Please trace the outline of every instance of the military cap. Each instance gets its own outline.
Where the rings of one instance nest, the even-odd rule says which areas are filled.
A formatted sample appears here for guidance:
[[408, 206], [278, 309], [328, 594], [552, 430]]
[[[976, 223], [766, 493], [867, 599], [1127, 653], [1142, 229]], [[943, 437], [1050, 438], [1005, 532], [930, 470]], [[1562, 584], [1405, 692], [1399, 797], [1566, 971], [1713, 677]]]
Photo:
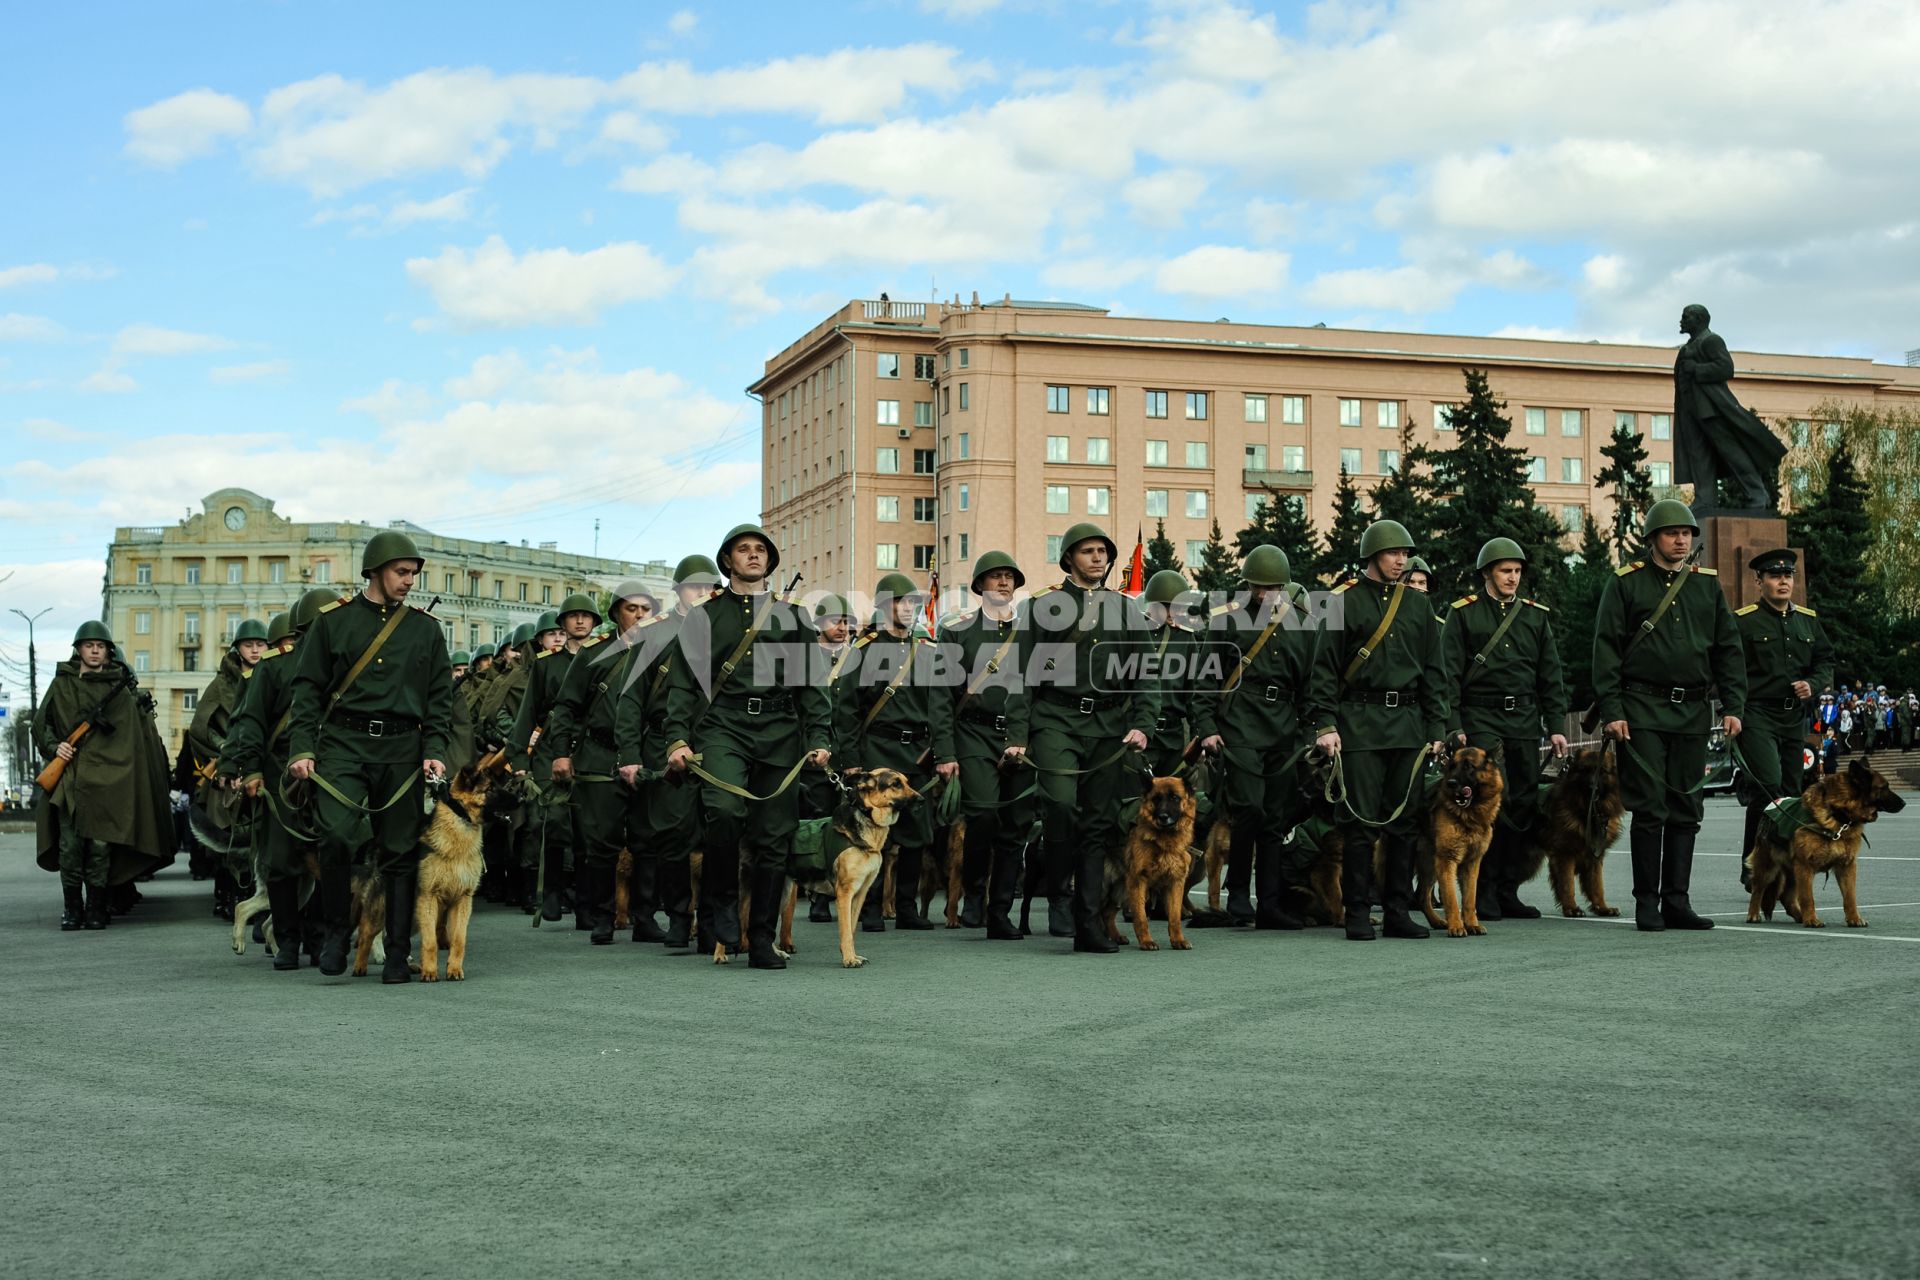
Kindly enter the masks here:
[[268, 641], [270, 637], [266, 625], [259, 620], [250, 618], [242, 621], [237, 627], [231, 643], [236, 645], [243, 641], [251, 640]]
[[100, 641], [111, 646], [115, 645], [111, 632], [104, 622], [97, 620], [87, 620], [80, 624], [73, 637], [72, 644], [76, 646], [84, 641]]
[[383, 530], [374, 534], [363, 551], [361, 570], [361, 577], [370, 577], [375, 570], [395, 560], [412, 559], [424, 564], [424, 558], [408, 534], [395, 530]]
[[610, 593], [609, 610], [621, 602], [642, 599], [647, 600], [656, 612], [660, 609], [660, 598], [639, 580], [628, 580], [623, 582]]
[[535, 636], [534, 623], [522, 623], [515, 627], [508, 639], [508, 647], [517, 648], [532, 641]]
[[538, 619], [532, 626], [531, 635], [535, 637], [550, 631], [559, 630], [559, 615], [557, 611], [546, 611], [541, 614]]
[[603, 616], [593, 599], [585, 593], [573, 593], [565, 598], [556, 613], [556, 620], [571, 613], [586, 613], [592, 617], [596, 625], [601, 621]]
[[813, 616], [816, 621], [822, 621], [828, 618], [839, 617], [851, 620], [857, 615], [845, 595], [833, 594], [823, 598], [815, 606]]
[[976, 558], [970, 587], [977, 595], [980, 591], [979, 581], [986, 573], [996, 570], [1009, 570], [1014, 576], [1016, 590], [1025, 584], [1025, 576], [1012, 556], [1007, 552], [996, 550], [988, 550]]
[[1146, 603], [1173, 604], [1181, 595], [1193, 589], [1183, 574], [1173, 570], [1159, 570], [1148, 579], [1143, 592], [1143, 598]]
[[495, 656], [497, 649], [495, 645], [489, 643], [478, 646], [473, 652], [472, 661], [477, 662], [483, 659], [491, 658]]
[[1101, 527], [1091, 522], [1080, 522], [1070, 527], [1062, 538], [1059, 565], [1064, 572], [1071, 572], [1070, 556], [1073, 550], [1082, 543], [1091, 540], [1103, 542], [1108, 550], [1110, 567], [1117, 558], [1117, 546]]
[[1795, 573], [1798, 557], [1792, 550], [1779, 549], [1760, 553], [1749, 561], [1749, 568], [1756, 573]]
[[714, 558], [716, 566], [724, 566], [724, 571], [730, 576], [729, 552], [735, 542], [746, 536], [756, 536], [765, 542], [769, 550], [767, 570], [769, 574], [778, 567], [780, 560], [778, 548], [774, 541], [764, 528], [756, 523], [749, 522], [737, 525], [724, 537]]
[[875, 595], [877, 599], [905, 599], [923, 593], [910, 577], [903, 573], [893, 572], [882, 576], [876, 586]]

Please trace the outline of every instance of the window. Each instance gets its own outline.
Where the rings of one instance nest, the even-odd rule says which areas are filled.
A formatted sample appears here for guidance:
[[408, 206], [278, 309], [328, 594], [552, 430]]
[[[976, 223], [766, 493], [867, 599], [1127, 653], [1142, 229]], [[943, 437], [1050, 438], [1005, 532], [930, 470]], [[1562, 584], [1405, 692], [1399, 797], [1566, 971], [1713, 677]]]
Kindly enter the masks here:
[[1208, 467], [1208, 447], [1205, 441], [1188, 441], [1185, 447], [1186, 467]]
[[966, 412], [969, 408], [969, 384], [962, 382], [959, 386], [959, 409]]
[[1148, 439], [1145, 443], [1145, 465], [1163, 467], [1168, 465], [1168, 442], [1164, 440]]
[[1057, 563], [1062, 553], [1063, 535], [1048, 535], [1046, 555], [1048, 563]]
[[1381, 401], [1376, 404], [1378, 427], [1385, 429], [1398, 429], [1400, 425], [1401, 406], [1399, 402], [1391, 401]]
[[1841, 428], [1838, 422], [1828, 422], [1822, 424], [1825, 443], [1828, 449], [1833, 449], [1841, 443]]
[[957, 458], [962, 459], [968, 459], [970, 455], [969, 441], [970, 437], [968, 432], [962, 432], [958, 434], [958, 447]]
[[1106, 416], [1110, 414], [1111, 389], [1104, 387], [1088, 387], [1086, 397], [1086, 411], [1089, 415]]
[[876, 567], [883, 569], [893, 569], [898, 567], [899, 559], [899, 544], [883, 543], [876, 545], [875, 551], [876, 561]]
[[898, 379], [900, 374], [900, 357], [898, 353], [883, 353], [877, 353], [876, 362], [876, 377], [884, 379]]
[[1267, 501], [1267, 495], [1263, 492], [1245, 494], [1245, 518], [1249, 521], [1257, 520], [1261, 508]]
[[1046, 437], [1046, 462], [1067, 462], [1069, 458], [1069, 437], [1062, 435], [1051, 435]]
[[455, 592], [455, 575], [447, 572], [444, 576], [444, 593], [452, 596]]
[[1381, 475], [1391, 475], [1397, 472], [1399, 464], [1399, 450], [1388, 450], [1384, 449], [1378, 451], [1378, 468]]
[[943, 387], [940, 389], [941, 397], [941, 413], [946, 414], [951, 412], [951, 387]]
[[1671, 486], [1671, 464], [1666, 462], [1651, 462], [1649, 466], [1649, 477], [1652, 484], [1656, 489]]
[[876, 400], [877, 419], [877, 425], [890, 426], [898, 426], [900, 418], [900, 402], [896, 400]]
[[1563, 409], [1560, 414], [1561, 433], [1564, 438], [1574, 438], [1582, 436], [1584, 415], [1583, 411], [1575, 409]]
[[1300, 472], [1305, 470], [1304, 446], [1294, 445], [1289, 445], [1282, 448], [1282, 470], [1289, 472]]
[[1339, 424], [1343, 427], [1360, 427], [1361, 411], [1361, 400], [1342, 398], [1339, 402]]
[[899, 452], [898, 447], [884, 447], [876, 449], [875, 471], [881, 474], [898, 474]]
[[1067, 485], [1046, 485], [1045, 490], [1045, 511], [1050, 514], [1064, 514], [1070, 512], [1070, 491]]
[[1169, 514], [1169, 506], [1168, 501], [1169, 491], [1164, 489], [1146, 489], [1145, 494], [1145, 515], [1152, 517], [1163, 517]]
[[958, 362], [960, 368], [968, 368], [970, 364], [970, 350], [963, 348], [958, 350], [958, 354], [959, 358]]
[[541, 587], [541, 604], [550, 606], [553, 602], [553, 588], [549, 585]]
[[1086, 461], [1091, 464], [1111, 465], [1111, 439], [1104, 437], [1089, 437], [1086, 442]]
[[1145, 416], [1150, 419], [1163, 419], [1167, 417], [1167, 403], [1168, 393], [1163, 390], [1146, 390], [1145, 395]]
[[182, 710], [191, 712], [197, 710], [198, 694], [193, 691], [184, 691], [182, 697]]
[[1584, 508], [1578, 505], [1562, 505], [1561, 512], [1561, 522], [1563, 529], [1569, 532], [1577, 532], [1583, 530], [1585, 521]]
[[1351, 476], [1359, 474], [1361, 466], [1361, 450], [1357, 448], [1340, 448], [1339, 453], [1340, 469]]
[[136, 584], [141, 585], [151, 585], [152, 579], [152, 566], [149, 562], [136, 565]]
[[494, 591], [494, 599], [499, 600], [504, 599], [504, 580], [496, 578], [493, 583]]
[[1562, 483], [1583, 483], [1583, 459], [1576, 457], [1562, 458], [1561, 477]]
[[1632, 412], [1615, 411], [1615, 433], [1622, 433], [1633, 434], [1638, 432], [1638, 415]]
[[1248, 394], [1244, 396], [1244, 421], [1252, 423], [1264, 423], [1268, 421], [1268, 396]]
[[[914, 355], [914, 376], [916, 380], [931, 381], [935, 375], [935, 367], [934, 358], [931, 354]], [[829, 371], [828, 387], [831, 388], [831, 375]]]
[[192, 643], [197, 643], [200, 629], [200, 619], [198, 613], [185, 613], [182, 619], [183, 634], [186, 641]]
[[1048, 385], [1046, 389], [1047, 397], [1047, 412], [1052, 413], [1064, 414], [1069, 412], [1070, 388], [1066, 386], [1056, 385]]
[[1185, 411], [1187, 420], [1206, 420], [1208, 416], [1208, 393], [1202, 392], [1187, 392], [1185, 398]]
[[196, 672], [198, 668], [198, 650], [188, 648], [182, 650], [181, 661], [181, 671], [186, 672]]
[[912, 454], [913, 464], [913, 473], [917, 475], [933, 475], [935, 471], [935, 453], [933, 449], [913, 449]]
[[937, 504], [937, 499], [930, 497], [914, 497], [913, 502], [913, 520], [918, 523], [932, 523], [936, 520]]
[[1087, 514], [1092, 515], [1105, 515], [1110, 514], [1110, 490], [1104, 487], [1094, 488], [1089, 487], [1086, 492], [1087, 504]]
[[[1650, 414], [1650, 435], [1652, 439], [1662, 441], [1672, 440], [1671, 414]], [[1806, 423], [1802, 423], [1798, 426], [1805, 427]], [[1800, 443], [1806, 444], [1803, 438]]]
[[134, 652], [134, 672], [139, 673], [147, 673], [150, 669], [150, 654], [143, 650]]
[[185, 566], [185, 585], [199, 585], [201, 581], [201, 566], [197, 564], [190, 564]]
[[1185, 514], [1192, 518], [1204, 518], [1208, 513], [1208, 492], [1203, 490], [1190, 490], [1185, 492]]
[[139, 611], [134, 614], [134, 633], [141, 635], [150, 634], [152, 629], [152, 614], [148, 611]]
[[1541, 456], [1529, 456], [1528, 461], [1528, 480], [1535, 482], [1546, 482], [1546, 459]]
[[1877, 441], [1880, 457], [1890, 457], [1895, 450], [1896, 436], [1894, 430], [1887, 428], [1881, 428], [1877, 434]]
[[968, 483], [961, 483], [958, 487], [958, 510], [965, 511], [970, 508], [970, 487]]
[[1288, 425], [1303, 425], [1306, 420], [1306, 398], [1301, 396], [1282, 396], [1281, 423]]
[[1439, 432], [1449, 432], [1454, 429], [1452, 418], [1457, 405], [1435, 403], [1434, 408], [1434, 431]]
[[969, 541], [969, 535], [966, 531], [958, 534], [959, 561], [965, 561], [970, 558]]
[[1246, 469], [1260, 471], [1267, 470], [1268, 453], [1266, 444], [1246, 445], [1244, 451], [1244, 465]]
[[330, 560], [320, 560], [315, 562], [314, 569], [315, 581], [321, 584], [331, 583], [332, 573]]
[[951, 456], [951, 435], [943, 435], [940, 440], [939, 451], [939, 459], [942, 464], [948, 461]]
[[1806, 420], [1794, 420], [1791, 425], [1790, 432], [1791, 443], [1796, 447], [1803, 448], [1809, 447], [1811, 426], [1810, 422]]
[[926, 570], [934, 566], [935, 558], [935, 548], [933, 544], [916, 544], [914, 548], [914, 568], [918, 570]]
[[1803, 467], [1794, 467], [1791, 472], [1791, 489], [1797, 495], [1804, 495], [1808, 493], [1810, 488], [1810, 477], [1807, 469]]
[[900, 518], [900, 500], [898, 496], [876, 496], [876, 520], [883, 522], [898, 522]]
[[1546, 434], [1546, 410], [1538, 408], [1526, 408], [1524, 412], [1525, 434], [1529, 435], [1542, 436]]
[[1207, 545], [1206, 540], [1190, 539], [1186, 541], [1185, 560], [1188, 565], [1199, 565], [1202, 561]]

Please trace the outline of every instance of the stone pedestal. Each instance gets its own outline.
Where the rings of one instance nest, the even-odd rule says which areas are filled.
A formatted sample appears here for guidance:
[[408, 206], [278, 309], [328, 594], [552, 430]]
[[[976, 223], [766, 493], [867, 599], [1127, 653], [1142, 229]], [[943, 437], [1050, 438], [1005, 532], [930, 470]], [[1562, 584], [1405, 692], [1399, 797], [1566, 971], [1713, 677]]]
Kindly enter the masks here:
[[[1787, 546], [1787, 520], [1778, 516], [1709, 516], [1701, 518], [1703, 548], [1696, 558], [1697, 563], [1717, 571], [1719, 583], [1731, 607], [1737, 609], [1758, 599], [1757, 587], [1747, 562], [1763, 551], [1775, 550]], [[1793, 548], [1799, 557], [1794, 596], [1795, 603], [1806, 604], [1808, 585], [1804, 554], [1797, 548]]]

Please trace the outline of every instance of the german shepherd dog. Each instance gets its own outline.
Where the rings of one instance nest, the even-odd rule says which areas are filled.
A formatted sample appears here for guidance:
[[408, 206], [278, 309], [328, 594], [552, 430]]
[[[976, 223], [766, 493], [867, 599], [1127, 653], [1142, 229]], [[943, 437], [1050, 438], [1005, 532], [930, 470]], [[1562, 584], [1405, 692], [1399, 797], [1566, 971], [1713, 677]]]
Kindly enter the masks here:
[[[507, 813], [524, 802], [524, 792], [504, 760], [488, 768], [462, 767], [438, 797], [421, 835], [414, 917], [420, 940], [415, 967], [425, 982], [439, 981], [439, 951], [444, 944], [448, 951], [446, 977], [451, 981], [463, 981], [467, 938], [473, 898], [483, 872], [482, 834], [486, 819]], [[358, 933], [352, 976], [364, 976], [385, 922], [384, 890], [380, 876], [365, 871], [354, 876], [352, 898]]]
[[[1415, 838], [1416, 895], [1431, 927], [1444, 928], [1451, 938], [1486, 934], [1476, 912], [1480, 865], [1492, 838], [1495, 822], [1502, 803], [1504, 786], [1498, 764], [1501, 752], [1497, 746], [1493, 752], [1468, 746], [1452, 751], [1430, 803], [1428, 817]], [[1433, 887], [1437, 881], [1444, 910], [1444, 921], [1433, 909]]]
[[1868, 924], [1859, 914], [1856, 894], [1857, 860], [1865, 826], [1883, 813], [1900, 812], [1906, 803], [1866, 759], [1855, 759], [1844, 772], [1822, 777], [1802, 793], [1802, 825], [1784, 840], [1771, 820], [1762, 820], [1754, 846], [1745, 859], [1753, 881], [1747, 922], [1771, 921], [1776, 902], [1804, 927], [1821, 928], [1826, 923], [1817, 916], [1813, 894], [1813, 878], [1822, 871], [1829, 872], [1840, 888], [1846, 925], [1862, 929]]
[[1141, 951], [1159, 950], [1151, 934], [1147, 911], [1148, 895], [1164, 903], [1170, 947], [1179, 950], [1193, 949], [1182, 928], [1182, 910], [1192, 859], [1190, 849], [1196, 812], [1196, 796], [1180, 776], [1144, 776], [1141, 807], [1123, 842], [1107, 858], [1102, 912], [1107, 936], [1118, 944], [1126, 941], [1117, 926], [1116, 915], [1124, 902]]
[[828, 874], [798, 887], [798, 891], [832, 893], [836, 900], [836, 919], [843, 967], [858, 968], [868, 961], [854, 951], [853, 932], [863, 903], [881, 875], [884, 854], [901, 805], [919, 797], [900, 771], [884, 768], [850, 770], [840, 775], [846, 789], [832, 816], [825, 838], [836, 848]]
[[1585, 914], [1575, 901], [1576, 878], [1594, 916], [1617, 917], [1622, 913], [1605, 900], [1603, 864], [1607, 851], [1619, 837], [1624, 811], [1614, 750], [1595, 746], [1574, 754], [1543, 796], [1521, 880], [1531, 879], [1538, 871], [1542, 858], [1548, 863], [1553, 894], [1564, 918], [1577, 918]]

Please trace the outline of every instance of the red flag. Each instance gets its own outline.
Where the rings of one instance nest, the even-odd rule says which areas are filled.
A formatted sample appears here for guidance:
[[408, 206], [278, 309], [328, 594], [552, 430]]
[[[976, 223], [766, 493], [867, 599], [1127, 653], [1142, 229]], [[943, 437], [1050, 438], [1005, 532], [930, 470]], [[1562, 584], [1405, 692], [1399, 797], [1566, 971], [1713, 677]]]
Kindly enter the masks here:
[[1145, 561], [1143, 535], [1143, 527], [1137, 527], [1137, 538], [1122, 593], [1130, 597], [1137, 597], [1143, 593], [1145, 585]]
[[939, 583], [937, 569], [933, 569], [930, 576], [930, 590], [924, 612], [925, 616], [925, 629], [929, 638], [935, 638], [939, 590]]

